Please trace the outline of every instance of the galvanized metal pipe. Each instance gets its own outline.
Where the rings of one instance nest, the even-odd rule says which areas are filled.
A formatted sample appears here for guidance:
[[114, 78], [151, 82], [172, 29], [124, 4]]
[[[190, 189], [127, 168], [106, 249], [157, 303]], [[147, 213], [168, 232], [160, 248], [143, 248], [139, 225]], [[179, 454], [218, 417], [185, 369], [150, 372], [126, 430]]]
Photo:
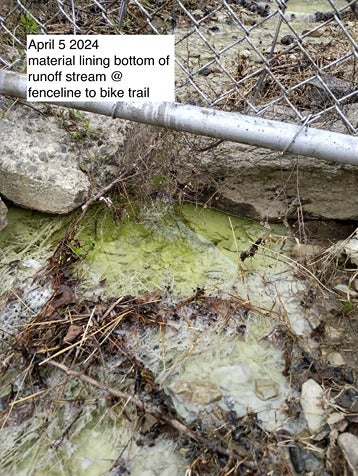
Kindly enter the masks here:
[[[283, 152], [287, 152], [310, 157], [354, 165], [358, 165], [358, 137], [309, 127], [304, 127], [292, 124], [229, 112], [177, 103], [76, 102], [53, 102], [54, 105], [69, 107], [104, 115], [145, 123], [185, 132], [262, 147]], [[18, 97], [26, 99], [26, 76], [3, 70], [0, 74], [0, 94]]]

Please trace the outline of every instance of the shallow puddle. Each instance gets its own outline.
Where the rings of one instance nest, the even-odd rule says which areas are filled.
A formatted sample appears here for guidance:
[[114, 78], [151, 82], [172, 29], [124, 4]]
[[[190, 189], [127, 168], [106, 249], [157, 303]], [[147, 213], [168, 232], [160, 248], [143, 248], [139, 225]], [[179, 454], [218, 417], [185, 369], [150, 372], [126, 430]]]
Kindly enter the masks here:
[[261, 237], [266, 237], [267, 244], [244, 263], [247, 270], [263, 271], [273, 267], [272, 272], [277, 272], [285, 268], [284, 264], [276, 259], [278, 253], [288, 252], [290, 244], [286, 239], [286, 229], [282, 226], [276, 225], [267, 230], [259, 223], [187, 204], [175, 207], [157, 203], [155, 207], [142, 210], [136, 218], [126, 217], [119, 223], [114, 223], [109, 213], [104, 214], [102, 209], [94, 209], [87, 218], [78, 236], [85, 257], [76, 269], [83, 283], [81, 287], [87, 291], [95, 291], [97, 286], [106, 295], [137, 294], [156, 289], [173, 291], [175, 295], [188, 296], [199, 286], [212, 291], [216, 289], [229, 290], [237, 283], [240, 270], [239, 261], [240, 253], [249, 250], [253, 243]]

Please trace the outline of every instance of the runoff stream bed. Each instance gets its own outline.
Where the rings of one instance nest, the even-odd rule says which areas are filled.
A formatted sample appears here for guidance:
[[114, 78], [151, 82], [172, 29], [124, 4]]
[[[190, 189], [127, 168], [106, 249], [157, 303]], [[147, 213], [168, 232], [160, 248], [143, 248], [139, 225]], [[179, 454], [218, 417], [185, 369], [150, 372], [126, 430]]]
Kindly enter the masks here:
[[[103, 201], [93, 205], [79, 221], [79, 211], [67, 217], [56, 217], [10, 207], [7, 227], [0, 235], [1, 308], [0, 443], [0, 475], [129, 475], [322, 474], [335, 474], [354, 463], [343, 443], [337, 445], [337, 437], [350, 433], [355, 397], [353, 369], [349, 360], [353, 341], [342, 337], [352, 330], [349, 316], [355, 305], [341, 309], [332, 291], [310, 270], [305, 257], [285, 226], [262, 224], [191, 204], [161, 200], [139, 207], [130, 202], [115, 204]], [[342, 450], [346, 458], [336, 459]]]

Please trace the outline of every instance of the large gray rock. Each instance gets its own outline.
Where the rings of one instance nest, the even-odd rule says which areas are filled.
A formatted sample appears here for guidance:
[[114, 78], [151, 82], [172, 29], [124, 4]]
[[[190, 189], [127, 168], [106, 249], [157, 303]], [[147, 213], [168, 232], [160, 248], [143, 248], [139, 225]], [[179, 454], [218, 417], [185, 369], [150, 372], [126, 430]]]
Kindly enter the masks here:
[[6, 219], [7, 213], [7, 208], [6, 206], [0, 198], [0, 230], [1, 230], [7, 226], [7, 217]]
[[56, 120], [27, 107], [20, 107], [11, 108], [1, 120], [0, 137], [0, 193], [5, 197], [20, 206], [45, 212], [62, 214], [70, 211], [84, 203], [88, 195], [90, 185], [86, 175], [78, 168], [76, 156], [70, 153], [66, 138], [66, 130], [60, 128]]
[[18, 205], [28, 208], [50, 213], [62, 214], [67, 213], [81, 205], [85, 202], [89, 188], [89, 183], [85, 175], [80, 171], [73, 168], [68, 169], [62, 166], [60, 155], [56, 157], [52, 157], [51, 164], [41, 163], [41, 160], [17, 155], [11, 155], [5, 159], [2, 158], [0, 166], [1, 171], [0, 180], [0, 189], [3, 195]]
[[196, 153], [193, 161], [180, 160], [183, 180], [191, 182], [196, 179], [200, 182], [195, 188], [207, 191], [203, 198], [209, 201], [209, 205], [226, 209], [251, 218], [266, 219], [298, 218], [302, 214], [305, 218], [338, 219], [342, 220], [358, 218], [358, 167], [341, 164], [289, 154], [285, 155], [269, 150], [230, 142], [226, 142], [217, 147], [201, 153]]
[[25, 107], [20, 105], [10, 108], [4, 104], [0, 104], [3, 116], [0, 120], [0, 194], [17, 204], [23, 207], [51, 213], [64, 214], [82, 205], [87, 200], [90, 184], [87, 175], [93, 178], [94, 186], [101, 187], [119, 174], [118, 158], [129, 126], [128, 121], [122, 121], [94, 114], [80, 112], [59, 107], [38, 105]]

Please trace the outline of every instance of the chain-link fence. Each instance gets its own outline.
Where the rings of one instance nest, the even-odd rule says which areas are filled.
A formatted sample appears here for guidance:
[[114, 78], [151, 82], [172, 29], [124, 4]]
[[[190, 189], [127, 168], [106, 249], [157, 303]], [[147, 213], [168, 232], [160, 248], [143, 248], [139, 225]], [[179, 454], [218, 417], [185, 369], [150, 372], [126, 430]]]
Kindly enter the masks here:
[[24, 73], [26, 62], [26, 34], [176, 34], [176, 97], [179, 102], [238, 112], [245, 114], [334, 130], [354, 135], [358, 134], [357, 107], [357, 65], [358, 2], [342, 0], [290, 0], [258, 1], [248, 0], [208, 1], [91, 0], [2, 0], [0, 7], [0, 68]]

